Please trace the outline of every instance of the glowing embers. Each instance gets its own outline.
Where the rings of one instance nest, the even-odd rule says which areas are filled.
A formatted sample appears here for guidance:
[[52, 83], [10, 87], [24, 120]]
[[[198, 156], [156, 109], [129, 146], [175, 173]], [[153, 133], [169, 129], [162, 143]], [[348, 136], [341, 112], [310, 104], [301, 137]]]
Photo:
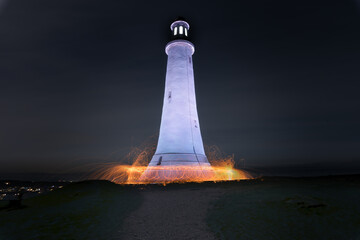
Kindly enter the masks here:
[[205, 146], [205, 151], [211, 165], [180, 166], [148, 166], [151, 158], [155, 151], [156, 143], [156, 139], [150, 139], [140, 147], [132, 149], [125, 157], [123, 160], [129, 164], [110, 163], [98, 164], [92, 168], [93, 172], [85, 178], [88, 179], [102, 179], [111, 181], [120, 184], [142, 184], [157, 183], [164, 184], [174, 182], [184, 182], [227, 181], [249, 179], [253, 177], [245, 171], [241, 170], [235, 168], [234, 156], [231, 155], [227, 156], [221, 152], [217, 146]]
[[159, 183], [182, 182], [226, 181], [235, 180], [242, 180], [251, 178], [250, 174], [244, 171], [236, 169], [231, 166], [153, 166], [151, 167], [141, 166], [119, 165], [111, 164], [105, 166], [94, 174], [92, 174], [91, 178], [108, 180], [120, 184], [140, 184]]
[[214, 171], [211, 167], [193, 166], [149, 166], [145, 171], [140, 177], [138, 181], [143, 183], [162, 182], [190, 182], [203, 181], [207, 181], [207, 179], [213, 179], [215, 175]]
[[158, 183], [181, 182], [191, 182], [218, 181], [241, 180], [250, 178], [250, 175], [243, 171], [235, 169], [231, 167], [227, 167], [197, 166], [155, 166], [153, 167], [148, 167], [142, 175], [137, 181], [139, 183]]

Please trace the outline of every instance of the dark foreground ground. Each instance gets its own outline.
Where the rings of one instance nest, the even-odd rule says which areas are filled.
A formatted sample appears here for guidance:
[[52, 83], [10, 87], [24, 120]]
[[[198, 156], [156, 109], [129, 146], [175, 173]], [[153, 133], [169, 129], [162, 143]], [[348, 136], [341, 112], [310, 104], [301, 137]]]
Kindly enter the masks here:
[[21, 205], [9, 205], [9, 201], [0, 201], [0, 240], [19, 239], [23, 240], [60, 239], [73, 240], [130, 239], [316, 239], [360, 239], [360, 176], [342, 176], [311, 178], [265, 178], [236, 182], [173, 184], [167, 185], [123, 186], [104, 181], [89, 181], [73, 183], [49, 193], [21, 201]]

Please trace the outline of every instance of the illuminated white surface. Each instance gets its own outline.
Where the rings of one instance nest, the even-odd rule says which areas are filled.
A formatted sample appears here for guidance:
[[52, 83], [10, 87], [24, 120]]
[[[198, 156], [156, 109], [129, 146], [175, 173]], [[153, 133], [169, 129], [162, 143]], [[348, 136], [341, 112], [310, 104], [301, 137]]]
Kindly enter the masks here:
[[179, 28], [175, 27], [174, 31], [174, 35], [177, 35], [177, 29]]
[[192, 56], [195, 50], [191, 42], [184, 40], [176, 40], [167, 44], [165, 51], [168, 56], [165, 89], [161, 122], [159, 137], [156, 152], [148, 166], [154, 166], [158, 165], [165, 166], [197, 165], [210, 165], [205, 155], [198, 116], [196, 102], [194, 79]]
[[191, 49], [191, 56], [195, 51], [194, 45], [190, 42], [186, 40], [175, 40], [170, 42], [166, 45], [165, 50], [166, 54], [169, 55], [168, 50], [174, 46], [176, 45], [186, 47]]

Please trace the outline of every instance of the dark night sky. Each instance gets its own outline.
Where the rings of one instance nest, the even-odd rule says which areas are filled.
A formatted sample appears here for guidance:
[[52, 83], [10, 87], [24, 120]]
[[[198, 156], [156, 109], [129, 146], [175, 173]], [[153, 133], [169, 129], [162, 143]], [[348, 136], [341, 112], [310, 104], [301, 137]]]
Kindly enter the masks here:
[[248, 166], [270, 166], [344, 164], [350, 168], [358, 165], [360, 158], [360, 96], [359, 92], [360, 62], [360, 2], [355, 0], [251, 1], [173, 1], [149, 1], [39, 0], [0, 1], [0, 153], [0, 172], [42, 171], [55, 172], [64, 168], [90, 162], [100, 162], [123, 155], [131, 146], [136, 146], [159, 131], [166, 66], [165, 45], [170, 34], [169, 25], [180, 14], [190, 22], [192, 39], [195, 45], [194, 66], [198, 108], [204, 143], [210, 145], [214, 144], [238, 159], [245, 158]]

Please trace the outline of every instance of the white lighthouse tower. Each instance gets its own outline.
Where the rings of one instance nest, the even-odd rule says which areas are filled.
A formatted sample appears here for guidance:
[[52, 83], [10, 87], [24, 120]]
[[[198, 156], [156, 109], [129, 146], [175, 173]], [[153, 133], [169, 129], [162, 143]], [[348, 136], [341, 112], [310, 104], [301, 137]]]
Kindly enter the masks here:
[[149, 180], [153, 179], [160, 180], [183, 180], [180, 178], [190, 178], [197, 174], [210, 177], [212, 173], [210, 165], [206, 156], [204, 150], [197, 110], [195, 91], [193, 65], [192, 56], [195, 50], [194, 46], [189, 40], [189, 32], [190, 26], [184, 19], [180, 18], [171, 24], [172, 40], [165, 46], [165, 51], [168, 56], [164, 97], [160, 130], [157, 148], [155, 153], [148, 167], [139, 180]]

